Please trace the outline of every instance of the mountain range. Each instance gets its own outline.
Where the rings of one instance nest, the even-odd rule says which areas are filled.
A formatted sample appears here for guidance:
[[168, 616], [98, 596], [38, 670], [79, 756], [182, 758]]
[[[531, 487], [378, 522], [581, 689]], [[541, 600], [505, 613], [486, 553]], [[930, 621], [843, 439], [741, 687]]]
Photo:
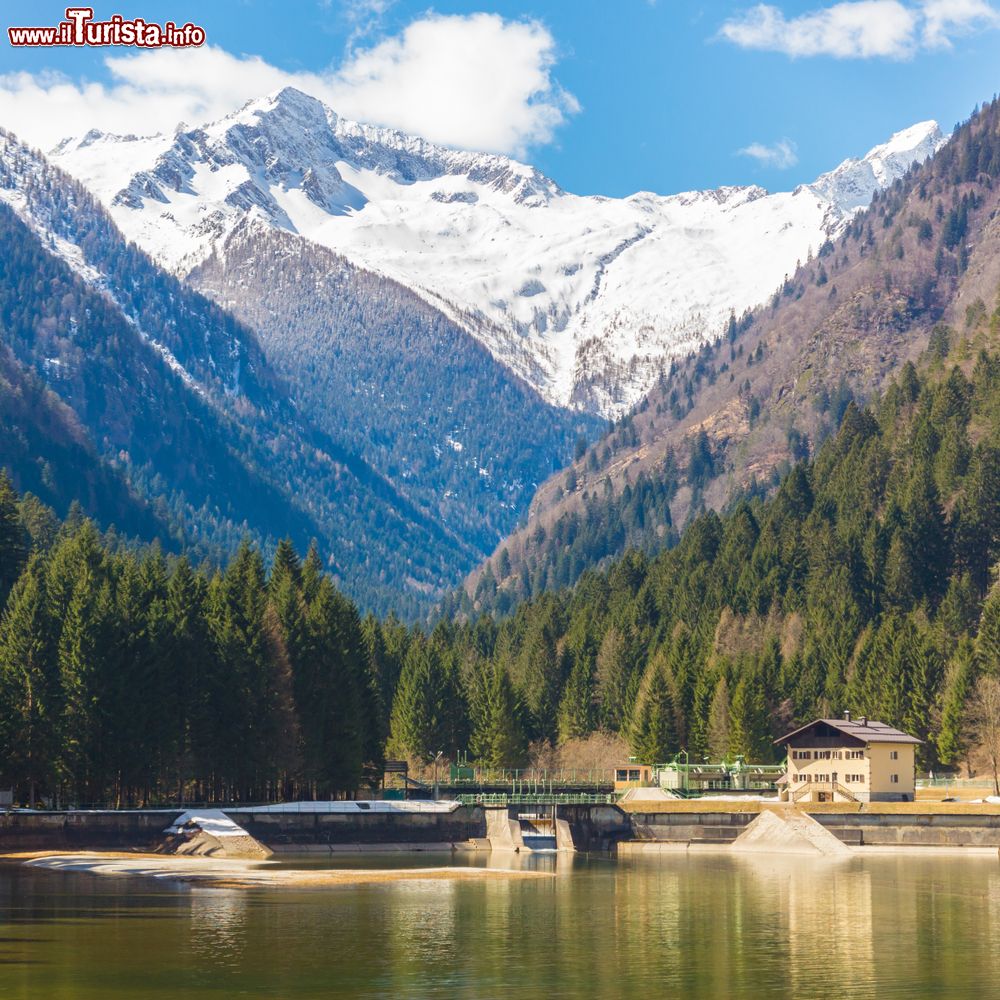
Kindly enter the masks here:
[[730, 314], [755, 305], [883, 188], [938, 149], [944, 140], [936, 123], [924, 121], [795, 191], [771, 194], [756, 185], [662, 196], [644, 191], [623, 199], [570, 194], [533, 168], [505, 157], [449, 150], [403, 133], [348, 121], [315, 99], [289, 88], [260, 98], [215, 123], [148, 138], [90, 133], [57, 146], [52, 159], [83, 182], [106, 204], [124, 233], [172, 273], [185, 276], [214, 254], [224, 254], [234, 230], [291, 232], [409, 288], [486, 346], [493, 356], [552, 404], [610, 417], [620, 416], [649, 390], [665, 364], [714, 336]]
[[[155, 138], [88, 133], [62, 143], [47, 158], [5, 134], [0, 143], [0, 200], [9, 256], [0, 274], [3, 316], [4, 455], [19, 488], [33, 490], [63, 514], [74, 495], [101, 522], [218, 560], [249, 533], [269, 550], [285, 535], [302, 548], [315, 538], [330, 570], [363, 607], [423, 615], [512, 532], [544, 481], [576, 458], [601, 468], [608, 441], [587, 449], [615, 416], [614, 441], [635, 443], [634, 419], [654, 398], [725, 325], [759, 322], [749, 310], [850, 230], [859, 210], [945, 142], [935, 123], [921, 123], [794, 192], [771, 194], [754, 187], [617, 199], [571, 195], [532, 168], [505, 157], [448, 150], [398, 132], [350, 122], [298, 91], [287, 89], [250, 103], [221, 121]], [[550, 485], [535, 498], [534, 513], [550, 508]]]

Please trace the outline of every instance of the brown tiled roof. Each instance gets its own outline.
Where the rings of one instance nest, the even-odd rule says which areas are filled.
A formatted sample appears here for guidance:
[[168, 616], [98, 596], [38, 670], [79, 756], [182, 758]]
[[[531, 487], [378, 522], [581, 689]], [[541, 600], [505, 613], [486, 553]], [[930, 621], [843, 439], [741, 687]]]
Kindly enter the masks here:
[[870, 720], [818, 719], [774, 741], [776, 745], [781, 744], [819, 724], [823, 723], [846, 735], [865, 742], [875, 742], [909, 744], [919, 744], [923, 741], [904, 732], [879, 721]]

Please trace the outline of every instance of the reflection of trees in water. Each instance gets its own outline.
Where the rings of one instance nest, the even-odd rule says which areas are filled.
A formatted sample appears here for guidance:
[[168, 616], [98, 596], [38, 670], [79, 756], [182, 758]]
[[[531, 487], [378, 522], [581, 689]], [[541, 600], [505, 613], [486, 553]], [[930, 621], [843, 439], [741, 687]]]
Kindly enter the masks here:
[[[991, 865], [987, 876], [983, 883], [987, 898], [987, 909], [989, 920], [989, 926], [985, 929], [989, 940], [995, 942], [1000, 934], [1000, 871]], [[988, 961], [992, 978], [994, 982], [1000, 981], [1000, 951], [994, 947], [985, 948], [984, 961]]]
[[236, 889], [222, 889], [200, 890], [196, 889], [191, 891], [190, 917], [191, 933], [190, 938], [192, 951], [195, 956], [217, 965], [233, 968], [242, 965], [247, 943], [247, 891]]
[[829, 986], [830, 969], [853, 969], [854, 964], [872, 962], [872, 892], [868, 873], [810, 858], [678, 854], [624, 863], [615, 883], [615, 923], [609, 930], [619, 968], [618, 995], [641, 996], [655, 985], [667, 993], [705, 997], [749, 998], [824, 993]]

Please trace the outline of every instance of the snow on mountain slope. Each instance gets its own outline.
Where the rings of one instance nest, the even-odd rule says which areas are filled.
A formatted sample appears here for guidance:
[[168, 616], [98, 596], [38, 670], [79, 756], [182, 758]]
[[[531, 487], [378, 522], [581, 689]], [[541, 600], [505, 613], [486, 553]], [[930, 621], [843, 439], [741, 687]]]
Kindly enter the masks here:
[[639, 399], [672, 356], [684, 353], [717, 334], [728, 316], [764, 300], [797, 264], [842, 227], [872, 196], [945, 142], [935, 122], [925, 122], [898, 133], [887, 143], [792, 192], [770, 194], [759, 187], [734, 187], [664, 196], [643, 192], [624, 199], [571, 195], [529, 166], [501, 156], [452, 151], [396, 131], [350, 122], [298, 90], [283, 89], [202, 128], [142, 139], [89, 133], [82, 140], [66, 140], [51, 156], [105, 201], [123, 231], [167, 267], [184, 275], [221, 247], [234, 227], [248, 217], [334, 249], [356, 264], [405, 283], [480, 339], [499, 360], [523, 377], [550, 402], [614, 416]]

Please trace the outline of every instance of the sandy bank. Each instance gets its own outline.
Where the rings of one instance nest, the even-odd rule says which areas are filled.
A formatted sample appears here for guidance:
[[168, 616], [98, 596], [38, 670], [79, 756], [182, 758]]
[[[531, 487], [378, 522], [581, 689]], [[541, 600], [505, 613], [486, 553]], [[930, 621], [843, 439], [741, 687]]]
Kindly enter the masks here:
[[281, 868], [276, 863], [206, 857], [173, 856], [86, 852], [78, 854], [48, 854], [23, 861], [26, 865], [51, 871], [76, 872], [106, 876], [151, 878], [183, 882], [218, 888], [319, 888], [332, 886], [426, 880], [463, 880], [552, 878], [551, 873], [545, 872], [473, 867], [447, 867], [396, 869], [301, 870]]

